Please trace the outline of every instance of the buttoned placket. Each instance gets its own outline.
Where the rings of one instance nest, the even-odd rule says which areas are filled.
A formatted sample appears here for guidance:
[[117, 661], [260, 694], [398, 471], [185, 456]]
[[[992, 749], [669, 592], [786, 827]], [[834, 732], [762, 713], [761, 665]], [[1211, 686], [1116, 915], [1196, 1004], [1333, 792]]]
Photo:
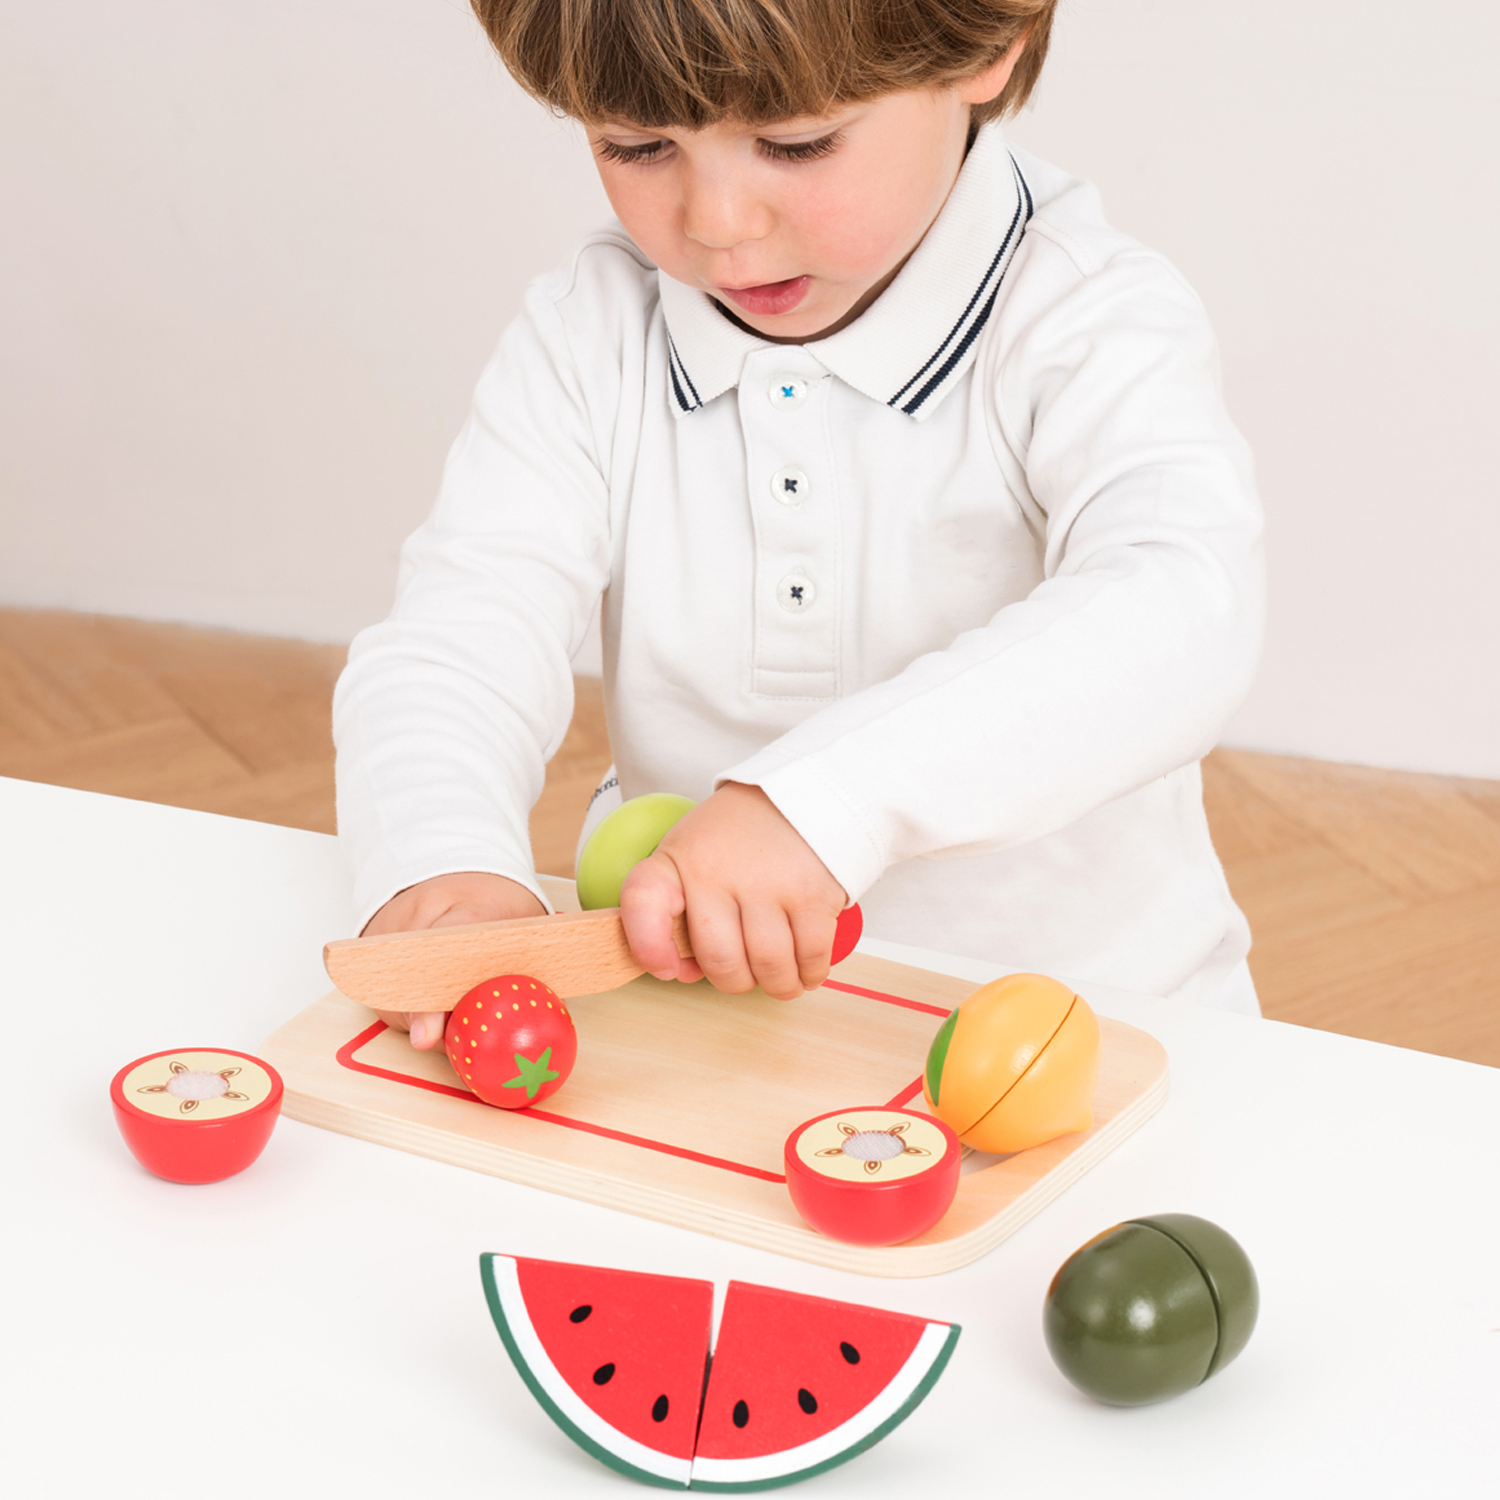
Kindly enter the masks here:
[[838, 692], [839, 513], [827, 413], [833, 379], [811, 353], [798, 346], [777, 346], [749, 353], [741, 374], [737, 398], [746, 448], [748, 488], [755, 543], [752, 691], [759, 696], [832, 699]]

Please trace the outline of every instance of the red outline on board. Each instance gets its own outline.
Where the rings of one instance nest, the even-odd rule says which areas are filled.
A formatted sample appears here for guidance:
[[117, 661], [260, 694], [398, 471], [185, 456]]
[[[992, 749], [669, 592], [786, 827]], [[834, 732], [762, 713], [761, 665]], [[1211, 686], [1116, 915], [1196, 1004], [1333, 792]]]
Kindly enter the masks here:
[[[787, 1181], [783, 1175], [579, 1120], [534, 1108], [512, 1112], [520, 1118], [542, 1121], [778, 1184]], [[355, 1054], [388, 1028], [385, 1022], [376, 1021], [336, 1051], [336, 1061], [346, 1069], [471, 1102], [477, 1102], [468, 1089], [437, 1083], [358, 1061]], [[947, 1009], [828, 979], [823, 986], [881, 1002], [946, 1017]], [[921, 1091], [920, 1076], [884, 1107], [901, 1108]]]
[[945, 1008], [896, 996], [830, 979], [824, 981], [822, 988], [829, 988], [855, 994], [889, 1004], [930, 1014], [944, 1018], [951, 1014], [951, 1008]]

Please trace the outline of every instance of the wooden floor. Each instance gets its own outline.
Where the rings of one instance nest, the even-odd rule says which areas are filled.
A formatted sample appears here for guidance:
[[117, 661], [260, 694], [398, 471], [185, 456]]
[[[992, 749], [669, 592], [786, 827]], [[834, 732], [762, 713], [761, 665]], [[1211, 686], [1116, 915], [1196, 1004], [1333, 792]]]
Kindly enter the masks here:
[[[1251, 962], [1265, 1013], [1278, 1019], [1500, 1066], [1500, 782], [1455, 780], [1219, 749], [1205, 763], [1205, 793], [1214, 839], [1256, 939]], [[0, 610], [0, 774], [323, 831], [334, 831], [329, 699], [344, 654], [340, 648], [77, 614]], [[609, 758], [599, 684], [582, 679], [573, 729], [553, 763], [531, 826], [538, 869], [568, 875], [585, 802]]]

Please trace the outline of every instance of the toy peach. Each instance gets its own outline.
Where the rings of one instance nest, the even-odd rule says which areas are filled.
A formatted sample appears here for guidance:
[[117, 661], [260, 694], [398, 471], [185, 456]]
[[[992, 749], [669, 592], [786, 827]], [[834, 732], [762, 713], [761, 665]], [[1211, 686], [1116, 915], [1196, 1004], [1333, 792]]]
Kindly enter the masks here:
[[786, 1178], [793, 1203], [810, 1226], [829, 1237], [853, 1244], [890, 1245], [913, 1239], [940, 1221], [956, 1195], [962, 1151], [957, 1137], [943, 1122], [922, 1113], [885, 1107], [867, 1107], [828, 1113], [803, 1123], [792, 1132], [784, 1147]]
[[1099, 1065], [1099, 1027], [1090, 1006], [1059, 981], [1035, 974], [1014, 974], [987, 984], [965, 999], [943, 1024], [930, 1047], [924, 1077], [924, 1097], [931, 1112], [951, 1127], [966, 1146], [1001, 1155], [1024, 1150], [1068, 1133], [1086, 1130], [1092, 1126], [1092, 1096]]
[[150, 1055], [126, 1065], [113, 1077], [110, 1091], [117, 1124], [130, 1149], [144, 1168], [169, 1181], [202, 1185], [240, 1173], [257, 1159], [270, 1136], [281, 1107], [284, 1084], [275, 1069], [261, 1059], [229, 1049], [175, 1049]]

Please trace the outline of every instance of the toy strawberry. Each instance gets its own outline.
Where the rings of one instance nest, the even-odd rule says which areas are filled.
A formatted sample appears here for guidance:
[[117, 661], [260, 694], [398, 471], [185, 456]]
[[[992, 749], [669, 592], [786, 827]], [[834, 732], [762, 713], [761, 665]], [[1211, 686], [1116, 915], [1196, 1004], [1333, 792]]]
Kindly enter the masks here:
[[567, 1079], [576, 1058], [577, 1040], [573, 1022], [564, 1002], [550, 987], [526, 975], [510, 974], [486, 980], [469, 991], [452, 1011], [444, 1034], [448, 1058], [459, 1078], [485, 1103], [501, 1108], [524, 1109], [552, 1095]]

